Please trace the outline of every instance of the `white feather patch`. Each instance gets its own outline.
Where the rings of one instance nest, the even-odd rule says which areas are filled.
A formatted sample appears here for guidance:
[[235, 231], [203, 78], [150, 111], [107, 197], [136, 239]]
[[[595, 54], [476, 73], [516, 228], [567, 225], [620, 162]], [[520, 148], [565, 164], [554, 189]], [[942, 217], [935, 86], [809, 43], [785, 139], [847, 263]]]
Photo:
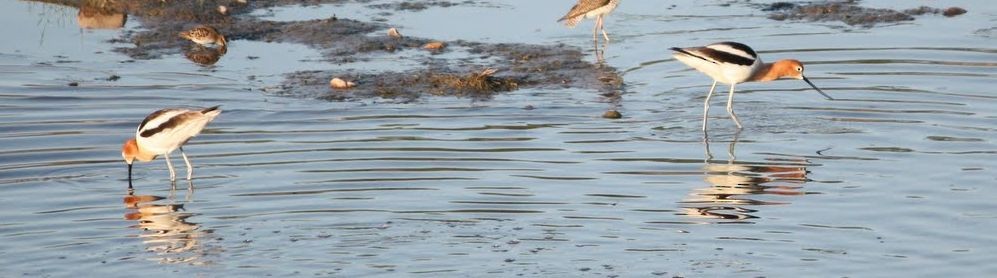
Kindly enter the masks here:
[[705, 47], [719, 51], [749, 59], [754, 60], [758, 58], [754, 56], [747, 52], [730, 46], [725, 44], [712, 44]]

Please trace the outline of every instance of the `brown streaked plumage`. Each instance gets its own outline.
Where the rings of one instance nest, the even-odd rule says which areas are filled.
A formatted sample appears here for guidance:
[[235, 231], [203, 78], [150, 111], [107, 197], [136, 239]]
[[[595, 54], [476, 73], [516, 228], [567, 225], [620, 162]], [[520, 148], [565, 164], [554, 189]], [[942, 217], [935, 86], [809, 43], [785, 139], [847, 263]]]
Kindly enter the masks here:
[[578, 1], [567, 14], [558, 20], [558, 22], [564, 21], [566, 26], [573, 27], [580, 21], [585, 18], [596, 18], [596, 24], [593, 31], [593, 40], [597, 40], [598, 32], [601, 30], [607, 42], [610, 40], [607, 33], [604, 28], [604, 17], [615, 9], [618, 5], [620, 0], [578, 0]]
[[205, 126], [221, 113], [219, 105], [201, 110], [177, 109], [163, 109], [152, 113], [145, 118], [136, 130], [135, 137], [128, 139], [122, 147], [122, 156], [128, 166], [129, 172], [129, 187], [131, 187], [131, 175], [132, 165], [135, 160], [142, 161], [149, 161], [154, 160], [156, 156], [163, 155], [169, 168], [171, 181], [175, 181], [175, 172], [168, 155], [178, 148], [187, 166], [187, 179], [192, 180], [192, 167], [189, 160], [181, 147], [193, 137], [199, 134]]
[[211, 45], [216, 45], [223, 48], [226, 47], [227, 42], [224, 36], [213, 27], [205, 25], [201, 25], [191, 29], [180, 33], [180, 37], [190, 40], [198, 44], [206, 46]]

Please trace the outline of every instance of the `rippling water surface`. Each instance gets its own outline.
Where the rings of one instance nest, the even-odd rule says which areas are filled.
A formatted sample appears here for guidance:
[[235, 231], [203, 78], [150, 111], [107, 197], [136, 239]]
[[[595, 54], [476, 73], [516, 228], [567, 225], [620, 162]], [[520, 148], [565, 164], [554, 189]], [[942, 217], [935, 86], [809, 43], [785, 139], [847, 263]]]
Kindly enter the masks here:
[[[74, 276], [81, 271], [114, 276], [196, 274], [211, 276], [271, 275], [554, 276], [940, 276], [977, 277], [996, 274], [997, 188], [997, 93], [997, 51], [993, 31], [997, 10], [987, 1], [946, 1], [971, 11], [960, 17], [922, 16], [913, 22], [863, 29], [832, 23], [774, 22], [753, 6], [707, 1], [625, 1], [605, 25], [614, 39], [606, 53], [606, 63], [624, 72], [625, 90], [618, 100], [585, 90], [519, 90], [484, 101], [432, 96], [409, 104], [380, 100], [332, 102], [269, 95], [261, 89], [280, 83], [283, 72], [352, 66], [324, 64], [318, 51], [300, 45], [237, 41], [214, 67], [197, 66], [179, 54], [152, 60], [134, 60], [111, 51], [122, 30], [80, 30], [75, 23], [76, 9], [13, 0], [2, 4], [4, 38], [0, 50], [0, 269], [13, 276]], [[253, 13], [269, 20], [301, 20], [335, 13], [340, 17], [397, 22], [404, 34], [433, 38], [589, 46], [591, 20], [570, 31], [555, 23], [572, 1], [499, 1], [384, 15], [361, 4], [277, 8]], [[668, 47], [697, 45], [732, 39], [752, 45], [766, 61], [792, 57], [805, 61], [810, 78], [839, 101], [826, 101], [801, 81], [740, 85], [735, 107], [746, 127], [738, 134], [716, 101], [707, 143], [699, 132], [702, 103], [711, 81], [670, 58]], [[118, 147], [147, 113], [165, 106], [205, 106], [223, 104], [224, 113], [185, 148], [195, 165], [193, 191], [182, 181], [173, 192], [162, 160], [136, 165], [136, 190], [130, 194]], [[870, 6], [904, 9], [937, 1], [867, 1]], [[419, 65], [375, 59], [355, 66], [379, 70]], [[483, 18], [456, 27], [446, 16]], [[620, 109], [622, 120], [602, 119], [603, 110]], [[123, 30], [141, 28], [131, 17]]]

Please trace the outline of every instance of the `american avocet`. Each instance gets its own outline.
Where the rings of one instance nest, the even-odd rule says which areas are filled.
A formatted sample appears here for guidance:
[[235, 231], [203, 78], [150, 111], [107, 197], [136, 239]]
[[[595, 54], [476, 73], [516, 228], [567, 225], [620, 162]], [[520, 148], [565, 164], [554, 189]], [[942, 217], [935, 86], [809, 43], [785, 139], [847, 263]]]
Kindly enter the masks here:
[[607, 42], [610, 40], [607, 33], [604, 28], [604, 17], [615, 9], [621, 0], [579, 0], [565, 16], [558, 20], [558, 22], [565, 21], [565, 26], [574, 27], [580, 21], [585, 18], [595, 18], [596, 20], [595, 26], [593, 32], [593, 40], [597, 41], [598, 32], [601, 30], [603, 35]]
[[180, 33], [180, 37], [187, 39], [204, 46], [215, 45], [225, 49], [227, 42], [224, 36], [213, 27], [205, 25], [201, 25], [191, 29]]
[[146, 117], [138, 127], [134, 138], [127, 140], [122, 147], [122, 156], [128, 165], [129, 177], [129, 187], [131, 187], [132, 164], [134, 160], [143, 161], [150, 161], [159, 155], [163, 155], [169, 168], [171, 181], [175, 181], [175, 172], [169, 156], [174, 150], [179, 149], [187, 167], [187, 179], [192, 180], [192, 167], [189, 160], [183, 151], [182, 146], [193, 137], [199, 134], [208, 123], [221, 113], [219, 105], [201, 110], [177, 109], [164, 109], [154, 112]]
[[834, 100], [817, 87], [803, 75], [804, 66], [800, 61], [791, 59], [781, 60], [771, 63], [763, 63], [754, 51], [746, 45], [735, 42], [720, 42], [701, 47], [677, 48], [670, 48], [676, 52], [672, 55], [679, 61], [704, 73], [714, 79], [704, 105], [703, 130], [706, 130], [711, 97], [718, 82], [729, 84], [730, 88], [726, 109], [740, 130], [743, 127], [733, 111], [732, 103], [736, 84], [746, 82], [762, 82], [775, 80], [783, 78], [789, 78], [803, 80], [829, 100]]

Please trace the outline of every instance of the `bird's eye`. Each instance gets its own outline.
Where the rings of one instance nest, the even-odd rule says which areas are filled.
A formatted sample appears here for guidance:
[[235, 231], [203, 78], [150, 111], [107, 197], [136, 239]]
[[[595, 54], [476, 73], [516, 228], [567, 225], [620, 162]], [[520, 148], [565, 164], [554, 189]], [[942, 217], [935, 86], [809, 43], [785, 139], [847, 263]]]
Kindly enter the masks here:
[[798, 67], [795, 69], [799, 72], [802, 72], [803, 70], [803, 68], [802, 67]]

